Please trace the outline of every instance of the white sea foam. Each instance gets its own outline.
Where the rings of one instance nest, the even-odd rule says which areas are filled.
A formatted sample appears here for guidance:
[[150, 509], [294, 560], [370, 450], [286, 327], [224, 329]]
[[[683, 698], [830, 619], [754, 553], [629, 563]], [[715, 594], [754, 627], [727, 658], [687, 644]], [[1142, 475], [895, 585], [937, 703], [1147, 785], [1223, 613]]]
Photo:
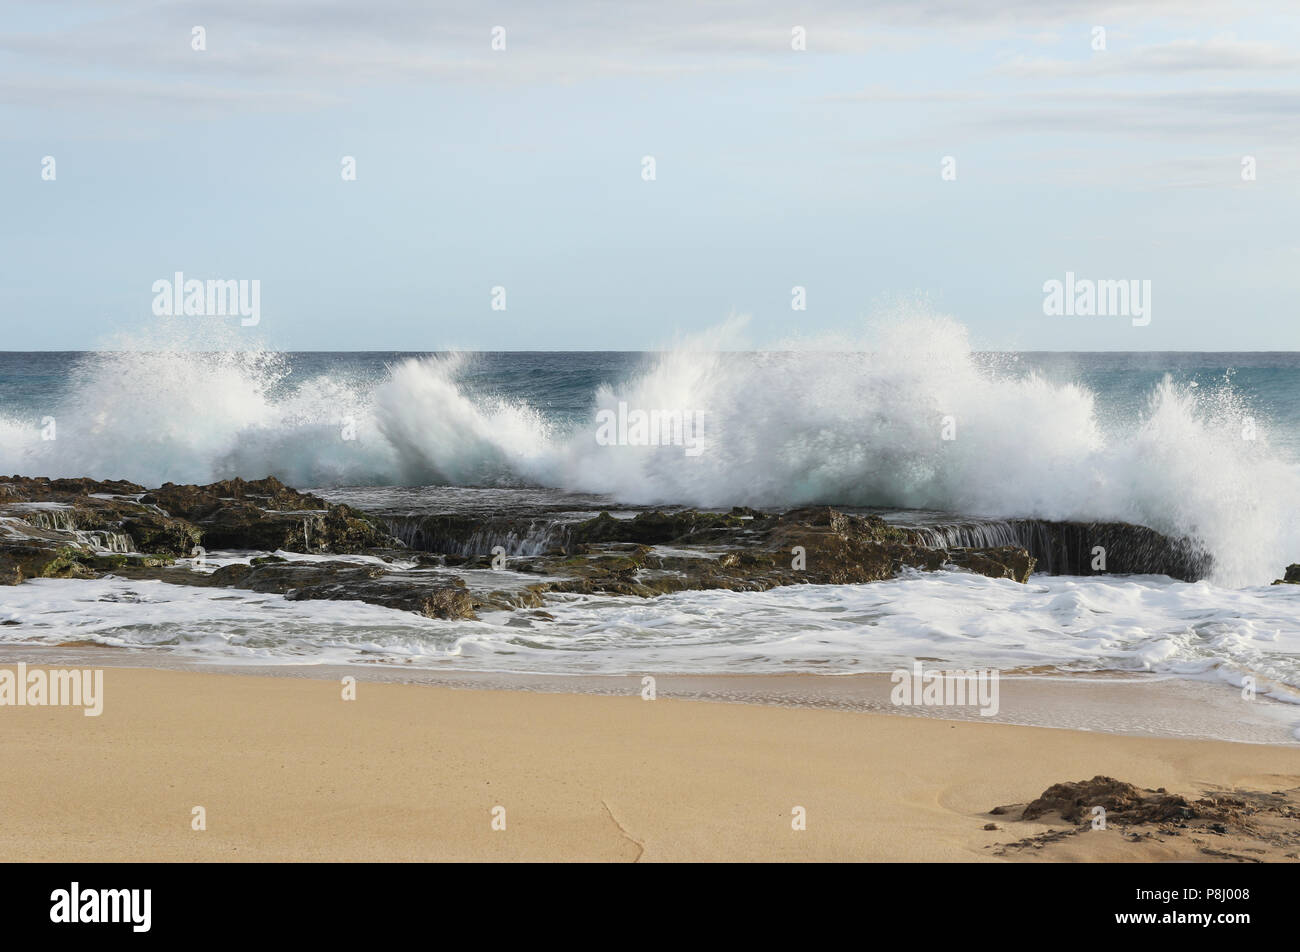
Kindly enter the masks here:
[[51, 644], [88, 639], [115, 646], [163, 648], [211, 660], [298, 663], [377, 661], [468, 670], [562, 673], [767, 673], [801, 671], [834, 674], [891, 671], [921, 657], [952, 667], [1071, 672], [1149, 672], [1239, 685], [1254, 677], [1259, 693], [1290, 702], [1300, 697], [1300, 587], [1223, 589], [1206, 582], [1183, 583], [1156, 576], [1108, 578], [1036, 577], [1027, 585], [960, 572], [913, 573], [872, 585], [790, 586], [764, 592], [690, 591], [651, 599], [608, 596], [570, 596], [547, 606], [548, 619], [526, 611], [493, 613], [476, 622], [442, 621], [354, 602], [286, 600], [283, 596], [107, 577], [93, 580], [37, 579], [0, 592], [0, 639], [7, 643]]
[[[1300, 472], [1271, 449], [1264, 435], [1253, 441], [1242, 439], [1243, 405], [1229, 387], [1188, 389], [1166, 379], [1152, 391], [1147, 411], [1130, 420], [1100, 420], [1094, 394], [1083, 387], [989, 366], [972, 353], [964, 328], [944, 318], [920, 316], [886, 325], [835, 351], [727, 353], [744, 344], [740, 321], [674, 348], [631, 379], [596, 388], [586, 422], [563, 430], [534, 406], [472, 397], [461, 381], [468, 357], [404, 360], [379, 382], [317, 378], [284, 388], [285, 364], [273, 353], [124, 352], [95, 354], [78, 366], [65, 403], [55, 409], [59, 439], [42, 442], [35, 421], [0, 420], [0, 471], [126, 479], [146, 484], [274, 474], [293, 485], [535, 485], [608, 494], [628, 502], [778, 506], [818, 502], [943, 510], [969, 515], [1130, 521], [1201, 541], [1214, 557], [1214, 581], [1231, 586], [1265, 583], [1300, 556]], [[688, 457], [676, 446], [598, 445], [596, 413], [618, 405], [706, 411], [708, 450]], [[949, 416], [957, 438], [941, 438]], [[356, 439], [340, 438], [348, 420]]]

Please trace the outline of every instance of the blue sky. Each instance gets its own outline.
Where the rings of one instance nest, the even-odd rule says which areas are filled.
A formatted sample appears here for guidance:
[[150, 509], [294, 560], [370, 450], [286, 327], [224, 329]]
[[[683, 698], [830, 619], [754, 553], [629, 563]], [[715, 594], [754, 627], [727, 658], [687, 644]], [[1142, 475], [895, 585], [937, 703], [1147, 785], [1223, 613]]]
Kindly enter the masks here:
[[[288, 349], [652, 349], [741, 313], [750, 316], [745, 344], [776, 347], [793, 336], [850, 335], [882, 311], [928, 307], [964, 322], [977, 348], [1067, 350], [1300, 350], [1300, 141], [1300, 31], [1294, 3], [1002, 1], [845, 3], [431, 3], [80, 3], [8, 1], [0, 28], [0, 349], [91, 349], [128, 332], [137, 341], [165, 336], [167, 321], [223, 321], [247, 342]], [[236, 318], [155, 318], [151, 284], [179, 270], [189, 277], [260, 280], [261, 324], [240, 329]], [[1069, 270], [1084, 278], [1152, 281], [1152, 323], [1141, 328], [1120, 317], [1045, 317], [1042, 285]], [[807, 288], [807, 311], [790, 309], [792, 286]], [[341, 179], [342, 156], [356, 157], [357, 181]], [[507, 310], [490, 309], [492, 287], [506, 287]], [[807, 51], [791, 50], [793, 26], [806, 27]], [[1255, 157], [1257, 180], [1241, 180], [1242, 156]], [[642, 180], [642, 156], [655, 156], [657, 180]], [[206, 28], [206, 51], [191, 49], [192, 26]], [[493, 26], [505, 27], [506, 50], [490, 49]], [[40, 178], [45, 155], [56, 158], [56, 180]], [[956, 180], [941, 179], [943, 156], [956, 159]], [[1105, 27], [1105, 50], [1093, 50], [1093, 27]]]

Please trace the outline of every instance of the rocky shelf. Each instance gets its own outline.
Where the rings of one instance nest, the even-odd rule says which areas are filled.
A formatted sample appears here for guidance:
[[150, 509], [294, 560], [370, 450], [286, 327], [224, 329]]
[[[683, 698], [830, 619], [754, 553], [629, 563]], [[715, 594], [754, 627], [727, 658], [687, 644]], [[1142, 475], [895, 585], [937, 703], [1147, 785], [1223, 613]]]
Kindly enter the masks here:
[[166, 484], [152, 490], [126, 481], [0, 477], [0, 583], [13, 585], [34, 578], [92, 578], [108, 573], [188, 585], [225, 586], [282, 594], [291, 599], [352, 599], [439, 618], [470, 619], [487, 610], [528, 609], [543, 613], [549, 596], [595, 594], [647, 597], [686, 590], [760, 591], [783, 585], [868, 583], [891, 578], [906, 570], [958, 569], [1023, 584], [1035, 570], [1091, 575], [1089, 555], [1096, 544], [1108, 547], [1111, 572], [1159, 571], [1184, 579], [1201, 578], [1210, 560], [1185, 540], [1171, 540], [1146, 527], [1123, 524], [1018, 520], [941, 528], [910, 528], [824, 506], [773, 513], [750, 509], [601, 512], [593, 517], [559, 522], [548, 512], [492, 517], [431, 513], [405, 519], [370, 513], [289, 488], [273, 477], [252, 481], [233, 479], [202, 486]]

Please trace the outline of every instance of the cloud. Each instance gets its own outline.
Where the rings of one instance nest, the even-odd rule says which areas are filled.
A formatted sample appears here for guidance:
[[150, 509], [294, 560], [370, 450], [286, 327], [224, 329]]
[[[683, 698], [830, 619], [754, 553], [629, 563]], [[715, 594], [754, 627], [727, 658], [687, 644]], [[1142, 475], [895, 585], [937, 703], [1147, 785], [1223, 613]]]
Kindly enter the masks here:
[[996, 73], [1023, 78], [1046, 78], [1145, 74], [1268, 73], [1300, 69], [1300, 52], [1274, 43], [1252, 42], [1221, 38], [1202, 42], [1196, 39], [1180, 39], [1161, 44], [1139, 47], [1130, 51], [1099, 52], [1086, 59], [1070, 60], [1018, 57], [998, 67]]
[[1077, 89], [1030, 94], [973, 120], [980, 126], [1020, 132], [1064, 132], [1090, 136], [1119, 134], [1174, 137], [1186, 139], [1228, 139], [1247, 145], [1258, 143], [1262, 137], [1291, 142], [1300, 119], [1300, 90], [1280, 89], [1208, 89], [1173, 91], [1104, 91]]
[[988, 99], [990, 95], [981, 91], [969, 89], [921, 90], [899, 89], [877, 85], [852, 93], [836, 94], [824, 97], [819, 101], [833, 103], [966, 103]]
[[223, 113], [314, 109], [339, 104], [338, 97], [310, 90], [270, 90], [211, 86], [187, 82], [159, 83], [112, 78], [104, 79], [0, 79], [0, 104], [41, 109], [90, 109], [130, 102], [185, 111], [191, 116], [204, 118]]
[[[849, 106], [893, 103], [960, 107], [962, 127], [990, 132], [1065, 130], [1093, 124], [1103, 132], [1192, 136], [1201, 131], [1239, 135], [1255, 131], [1272, 136], [1295, 117], [1290, 94], [1231, 90], [1103, 96], [1095, 90], [1055, 93], [1052, 102], [1035, 99], [1045, 80], [1127, 75], [1241, 77], [1282, 75], [1300, 65], [1300, 54], [1277, 42], [1221, 36], [1204, 41], [1182, 39], [1066, 60], [1024, 55], [1073, 35], [1080, 50], [1087, 50], [1087, 23], [1105, 23], [1114, 42], [1147, 20], [1222, 19], [1229, 14], [1213, 0], [1140, 0], [1089, 3], [1076, 0], [884, 0], [865, 9], [857, 0], [822, 0], [792, 7], [783, 0], [753, 0], [744, 4], [703, 0], [563, 0], [543, 5], [527, 0], [504, 0], [487, 8], [459, 3], [370, 0], [361, 8], [352, 0], [230, 0], [221, 4], [127, 0], [113, 6], [50, 0], [23, 5], [0, 37], [0, 103], [102, 112], [192, 107], [211, 113], [309, 110], [349, 101], [365, 88], [420, 90], [451, 86], [492, 89], [637, 76], [656, 82], [711, 73], [792, 72], [839, 58], [859, 76], [882, 77], [872, 53], [906, 49], [918, 72], [837, 92], [827, 70], [817, 102]], [[1011, 43], [1019, 52], [989, 73], [990, 44]], [[795, 25], [807, 28], [807, 53], [791, 51], [791, 31]], [[207, 31], [207, 50], [192, 51], [189, 32], [197, 24]], [[491, 50], [491, 29], [506, 28], [506, 51]], [[1250, 10], [1257, 17], [1285, 6], [1261, 1]]]

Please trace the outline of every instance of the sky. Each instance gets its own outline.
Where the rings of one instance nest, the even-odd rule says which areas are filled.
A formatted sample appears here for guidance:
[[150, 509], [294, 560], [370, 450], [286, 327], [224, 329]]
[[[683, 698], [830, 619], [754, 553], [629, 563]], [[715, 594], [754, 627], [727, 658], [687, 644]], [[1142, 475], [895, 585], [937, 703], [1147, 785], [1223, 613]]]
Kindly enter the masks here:
[[[1, 1], [0, 22], [0, 350], [78, 350], [163, 339], [183, 322], [262, 346], [291, 350], [649, 350], [747, 315], [744, 346], [779, 347], [796, 340], [854, 340], [881, 315], [938, 311], [964, 324], [978, 350], [1300, 350], [1300, 6], [1287, 2], [999, 0], [545, 2], [124, 2]], [[237, 316], [156, 316], [154, 283], [179, 271], [190, 279], [259, 281], [259, 323], [244, 328]], [[1122, 316], [1044, 314], [1045, 284], [1075, 278], [1151, 282], [1149, 324]], [[343, 177], [345, 156], [355, 159], [355, 180]]]

